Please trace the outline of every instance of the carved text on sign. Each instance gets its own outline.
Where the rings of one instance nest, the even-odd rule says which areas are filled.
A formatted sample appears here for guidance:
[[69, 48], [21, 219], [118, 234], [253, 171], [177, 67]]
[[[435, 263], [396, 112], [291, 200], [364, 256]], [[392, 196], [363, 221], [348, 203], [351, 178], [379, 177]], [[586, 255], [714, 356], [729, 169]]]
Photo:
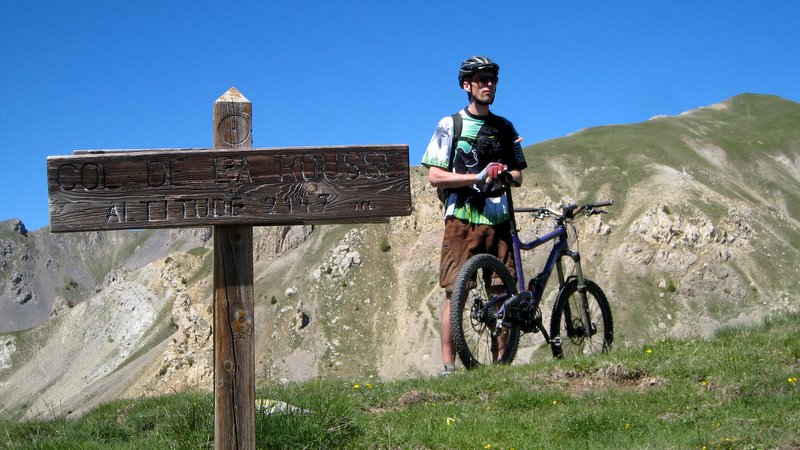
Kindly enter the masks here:
[[336, 222], [360, 220], [410, 214], [410, 201], [407, 146], [362, 146], [358, 147], [297, 148], [278, 149], [119, 151], [80, 153], [73, 156], [48, 158], [48, 175], [51, 210], [51, 230], [62, 231], [101, 229], [212, 225], [222, 223], [248, 223], [252, 224]]

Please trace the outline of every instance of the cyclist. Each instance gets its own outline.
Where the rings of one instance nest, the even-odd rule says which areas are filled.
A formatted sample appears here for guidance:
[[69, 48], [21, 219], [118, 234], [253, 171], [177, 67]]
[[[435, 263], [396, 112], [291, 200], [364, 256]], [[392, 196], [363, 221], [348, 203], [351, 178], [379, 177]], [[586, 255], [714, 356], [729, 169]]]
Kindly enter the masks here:
[[[520, 143], [522, 139], [508, 120], [492, 113], [489, 109], [495, 98], [499, 72], [499, 66], [486, 56], [474, 56], [462, 62], [458, 77], [459, 87], [467, 92], [469, 105], [455, 115], [441, 118], [422, 159], [422, 165], [428, 168], [428, 179], [433, 187], [444, 188], [445, 228], [441, 250], [439, 282], [447, 295], [440, 313], [440, 337], [444, 368], [440, 374], [444, 375], [455, 371], [455, 354], [450, 325], [450, 310], [453, 285], [459, 269], [472, 256], [479, 253], [489, 253], [499, 257], [514, 275], [515, 269], [509, 221], [510, 213], [506, 196], [496, 182], [501, 173], [509, 173], [517, 183], [522, 181], [522, 170], [527, 167]], [[454, 136], [454, 130], [460, 130], [459, 136]]]

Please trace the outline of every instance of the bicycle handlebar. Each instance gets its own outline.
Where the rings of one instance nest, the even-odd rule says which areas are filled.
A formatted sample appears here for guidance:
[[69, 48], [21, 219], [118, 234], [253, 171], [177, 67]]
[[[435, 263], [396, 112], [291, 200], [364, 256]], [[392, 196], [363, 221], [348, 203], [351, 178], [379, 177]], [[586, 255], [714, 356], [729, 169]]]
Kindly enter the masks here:
[[609, 206], [613, 205], [613, 200], [603, 200], [592, 203], [588, 203], [579, 207], [575, 204], [562, 205], [559, 210], [546, 207], [529, 207], [515, 208], [513, 212], [532, 213], [535, 218], [543, 218], [549, 216], [553, 216], [559, 219], [573, 218], [583, 214], [588, 215], [597, 214], [607, 212], [602, 210], [594, 210], [597, 208]]
[[[533, 208], [531, 207], [513, 208], [514, 212], [529, 213], [533, 213], [535, 218], [543, 218], [549, 216], [554, 216], [558, 220], [570, 219], [575, 218], [581, 215], [593, 215], [607, 212], [603, 210], [594, 209], [613, 205], [613, 200], [608, 200], [602, 200], [580, 206], [575, 204], [563, 205], [560, 206], [561, 210], [544, 207]], [[497, 181], [504, 186], [508, 193], [510, 199], [511, 187], [519, 187], [522, 185], [514, 179], [509, 171], [505, 170], [498, 175]]]

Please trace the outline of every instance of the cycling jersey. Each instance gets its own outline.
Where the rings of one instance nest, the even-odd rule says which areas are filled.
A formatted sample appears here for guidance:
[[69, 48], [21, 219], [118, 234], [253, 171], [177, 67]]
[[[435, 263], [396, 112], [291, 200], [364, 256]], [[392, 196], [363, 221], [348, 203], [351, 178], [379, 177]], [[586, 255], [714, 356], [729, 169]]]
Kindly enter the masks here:
[[[507, 166], [509, 170], [521, 170], [527, 167], [521, 145], [517, 141], [518, 135], [511, 122], [490, 112], [487, 116], [474, 116], [465, 109], [459, 112], [462, 119], [462, 130], [453, 154], [453, 120], [451, 115], [441, 119], [422, 158], [422, 165], [428, 167], [434, 166], [456, 173], [478, 174], [491, 162], [499, 162]], [[481, 186], [475, 185], [451, 190], [445, 204], [445, 217], [452, 216], [476, 224], [496, 225], [508, 221], [510, 214], [506, 197], [495, 183], [487, 183]]]

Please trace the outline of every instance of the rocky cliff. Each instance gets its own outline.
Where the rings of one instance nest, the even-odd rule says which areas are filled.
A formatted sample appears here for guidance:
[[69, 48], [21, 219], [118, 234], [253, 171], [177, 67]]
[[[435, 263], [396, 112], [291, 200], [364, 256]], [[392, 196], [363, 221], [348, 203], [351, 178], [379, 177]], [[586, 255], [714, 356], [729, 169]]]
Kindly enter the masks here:
[[[638, 124], [594, 128], [525, 148], [528, 164], [524, 186], [514, 193], [517, 206], [545, 206], [610, 198], [616, 201], [607, 214], [576, 223], [585, 272], [607, 291], [615, 317], [616, 346], [630, 346], [669, 336], [707, 335], [722, 326], [755, 321], [770, 315], [798, 309], [796, 268], [800, 259], [800, 169], [800, 105], [775, 97], [744, 94], [714, 106]], [[211, 252], [208, 229], [50, 235], [46, 229], [28, 232], [19, 221], [3, 222], [0, 238], [0, 382], [0, 414], [29, 416], [79, 413], [100, 402], [120, 396], [150, 395], [193, 388], [212, 389]], [[385, 224], [255, 228], [256, 364], [259, 383], [295, 382], [324, 376], [363, 380], [429, 375], [439, 366], [438, 309], [443, 295], [437, 283], [442, 210], [420, 167], [411, 170], [413, 214]], [[516, 363], [549, 356], [538, 335], [526, 339]], [[551, 224], [519, 217], [524, 238], [548, 231]], [[524, 265], [529, 275], [541, 266], [546, 249], [525, 254]], [[552, 306], [552, 291], [542, 309]]]

